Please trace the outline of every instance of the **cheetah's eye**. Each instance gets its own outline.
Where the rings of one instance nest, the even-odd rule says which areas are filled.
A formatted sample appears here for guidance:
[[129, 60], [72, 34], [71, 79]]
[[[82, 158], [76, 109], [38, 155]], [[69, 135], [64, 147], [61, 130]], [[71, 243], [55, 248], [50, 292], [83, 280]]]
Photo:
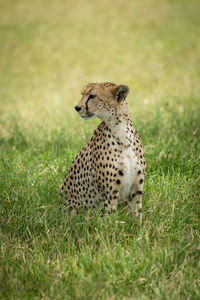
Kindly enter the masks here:
[[88, 101], [96, 97], [96, 95], [91, 95], [93, 94], [89, 95], [88, 99], [86, 100]]

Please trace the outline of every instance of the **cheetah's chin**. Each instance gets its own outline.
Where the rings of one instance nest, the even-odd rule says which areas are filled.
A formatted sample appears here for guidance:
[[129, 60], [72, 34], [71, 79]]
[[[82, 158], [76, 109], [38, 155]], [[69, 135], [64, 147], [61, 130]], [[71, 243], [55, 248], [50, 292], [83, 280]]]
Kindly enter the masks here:
[[83, 115], [80, 114], [80, 117], [84, 120], [89, 120], [95, 117], [97, 116], [95, 114], [85, 115], [87, 116]]

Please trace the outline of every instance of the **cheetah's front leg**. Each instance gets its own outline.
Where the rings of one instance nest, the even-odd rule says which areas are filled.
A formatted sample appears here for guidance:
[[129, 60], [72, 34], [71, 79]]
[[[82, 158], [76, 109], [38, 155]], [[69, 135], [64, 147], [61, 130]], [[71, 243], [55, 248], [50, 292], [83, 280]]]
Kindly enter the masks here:
[[142, 198], [144, 183], [144, 175], [142, 171], [140, 170], [138, 170], [137, 175], [135, 179], [135, 181], [132, 186], [131, 192], [129, 197], [128, 202], [130, 209], [135, 215], [136, 216], [140, 215], [140, 214], [142, 210]]
[[106, 214], [111, 214], [112, 211], [116, 211], [119, 195], [119, 192], [116, 188], [116, 190], [114, 190], [107, 192], [103, 193], [102, 196], [104, 204], [104, 206]]

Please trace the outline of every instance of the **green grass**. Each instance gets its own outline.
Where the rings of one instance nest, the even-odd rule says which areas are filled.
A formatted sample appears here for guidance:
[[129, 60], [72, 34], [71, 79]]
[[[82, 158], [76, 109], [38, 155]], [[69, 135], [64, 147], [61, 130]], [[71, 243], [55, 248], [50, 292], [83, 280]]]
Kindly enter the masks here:
[[[200, 109], [200, 73], [199, 69], [200, 55], [200, 8], [199, 1], [173, 0], [102, 1], [40, 0], [30, 1], [20, 0], [0, 1], [0, 284], [0, 299], [18, 299], [141, 299], [200, 299]], [[137, 220], [123, 207], [109, 217], [100, 218], [97, 209], [86, 215], [82, 212], [71, 220], [67, 212], [63, 212], [63, 202], [58, 199], [59, 187], [67, 170], [73, 159], [90, 138], [99, 120], [82, 122], [72, 107], [80, 100], [80, 91], [83, 85], [93, 81], [109, 81], [129, 85], [131, 90], [128, 100], [133, 120], [143, 142], [148, 169], [145, 185], [142, 220]]]

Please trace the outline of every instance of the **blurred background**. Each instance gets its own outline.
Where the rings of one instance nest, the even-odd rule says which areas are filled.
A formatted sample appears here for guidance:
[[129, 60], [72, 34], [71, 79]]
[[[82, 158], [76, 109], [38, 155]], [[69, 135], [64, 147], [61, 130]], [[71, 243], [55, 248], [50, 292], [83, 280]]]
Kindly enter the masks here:
[[[189, 1], [183, 0], [134, 0], [126, 2], [122, 0], [112, 1], [72, 0], [33, 0], [0, 0], [0, 115], [2, 121], [14, 118], [18, 123], [22, 122], [26, 128], [36, 126], [58, 128], [60, 122], [72, 119], [81, 124], [74, 112], [73, 107], [80, 98], [80, 90], [87, 82], [106, 81], [129, 85], [131, 91], [128, 101], [132, 112], [142, 119], [147, 118], [156, 109], [165, 110], [166, 105], [183, 113], [190, 106], [199, 101], [200, 79], [200, 2], [193, 0]], [[2, 134], [6, 134], [5, 122], [3, 122]]]

